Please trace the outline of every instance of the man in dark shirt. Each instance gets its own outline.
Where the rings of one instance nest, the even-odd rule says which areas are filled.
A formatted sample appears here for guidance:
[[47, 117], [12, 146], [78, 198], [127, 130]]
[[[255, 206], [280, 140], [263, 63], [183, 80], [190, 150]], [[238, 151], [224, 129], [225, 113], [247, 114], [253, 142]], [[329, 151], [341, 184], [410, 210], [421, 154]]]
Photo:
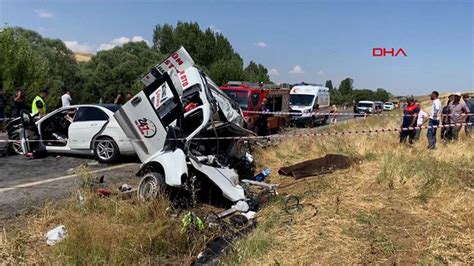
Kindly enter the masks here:
[[[466, 122], [470, 123], [474, 123], [474, 98], [470, 98], [468, 94], [464, 94], [463, 97], [463, 99], [465, 103], [469, 109], [470, 110], [470, 114]], [[474, 129], [474, 125], [472, 124], [470, 125], [465, 125], [465, 131], [466, 137], [472, 137], [472, 133]]]
[[413, 142], [415, 135], [415, 130], [413, 129], [405, 129], [411, 127], [415, 127], [418, 116], [419, 110], [420, 112], [420, 108], [419, 106], [415, 104], [415, 100], [413, 96], [409, 96], [408, 98], [407, 96], [407, 106], [405, 106], [403, 110], [404, 114], [402, 121], [401, 129], [400, 134], [400, 143], [405, 143], [408, 137], [408, 140], [409, 144], [413, 144]]
[[[260, 136], [264, 136], [268, 135], [268, 129], [267, 125], [268, 119], [269, 114], [259, 114], [259, 115], [256, 122], [257, 126], [257, 134]], [[259, 109], [260, 112], [269, 112], [270, 110], [268, 107], [266, 98], [265, 97], [262, 101], [262, 102]]]

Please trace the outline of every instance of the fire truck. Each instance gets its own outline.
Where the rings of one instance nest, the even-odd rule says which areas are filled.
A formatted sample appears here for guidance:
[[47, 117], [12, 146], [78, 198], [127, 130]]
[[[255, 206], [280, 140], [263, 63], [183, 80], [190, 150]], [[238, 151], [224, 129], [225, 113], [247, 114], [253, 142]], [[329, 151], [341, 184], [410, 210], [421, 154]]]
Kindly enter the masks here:
[[290, 88], [288, 88], [272, 84], [258, 84], [239, 81], [230, 81], [219, 88], [229, 96], [229, 97], [238, 103], [242, 110], [247, 123], [247, 128], [256, 132], [256, 123], [260, 114], [251, 113], [251, 111], [259, 111], [263, 99], [267, 98], [267, 105], [271, 112], [283, 112], [283, 114], [276, 114], [268, 115], [267, 122], [267, 128], [269, 132], [274, 134], [278, 132], [280, 128], [287, 126], [289, 119], [288, 112]]

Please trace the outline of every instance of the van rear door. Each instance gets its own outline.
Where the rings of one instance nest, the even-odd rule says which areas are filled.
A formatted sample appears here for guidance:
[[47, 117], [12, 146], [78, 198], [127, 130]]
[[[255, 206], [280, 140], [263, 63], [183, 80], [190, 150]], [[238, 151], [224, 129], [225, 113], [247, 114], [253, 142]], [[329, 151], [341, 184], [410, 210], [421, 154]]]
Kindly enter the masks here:
[[[150, 81], [146, 88], [136, 95], [118, 110], [114, 115], [116, 120], [127, 136], [131, 140], [137, 154], [142, 162], [146, 161], [149, 157], [163, 149], [166, 139], [168, 126], [175, 121], [182, 118], [183, 114], [183, 108], [179, 93], [167, 72], [161, 73], [153, 69], [147, 76]], [[171, 74], [176, 73], [171, 70]]]

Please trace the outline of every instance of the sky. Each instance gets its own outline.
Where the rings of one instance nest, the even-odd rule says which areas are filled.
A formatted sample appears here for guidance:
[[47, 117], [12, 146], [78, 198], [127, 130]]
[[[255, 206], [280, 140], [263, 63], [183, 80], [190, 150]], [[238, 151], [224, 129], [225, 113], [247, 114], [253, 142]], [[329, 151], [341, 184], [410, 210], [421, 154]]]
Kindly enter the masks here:
[[[191, 1], [59, 0], [52, 1], [0, 0], [0, 26], [19, 26], [34, 30], [47, 37], [61, 39], [74, 51], [93, 52], [109, 49], [129, 41], [146, 41], [151, 44], [154, 25], [167, 23], [174, 25], [179, 21], [196, 21], [203, 28], [211, 27], [215, 31], [224, 34], [247, 64], [251, 59], [268, 67], [271, 80], [275, 82], [304, 82], [324, 84], [327, 79], [338, 85], [342, 79], [349, 77], [354, 80], [354, 87], [371, 89], [384, 88], [397, 95], [425, 95], [436, 89], [441, 92], [454, 91], [474, 91], [474, 36], [473, 32], [474, 16], [474, 1], [403, 0], [399, 1], [369, 0], [355, 0], [273, 1], [255, 0], [225, 1], [197, 0]], [[402, 49], [407, 55], [373, 57], [373, 48]]]

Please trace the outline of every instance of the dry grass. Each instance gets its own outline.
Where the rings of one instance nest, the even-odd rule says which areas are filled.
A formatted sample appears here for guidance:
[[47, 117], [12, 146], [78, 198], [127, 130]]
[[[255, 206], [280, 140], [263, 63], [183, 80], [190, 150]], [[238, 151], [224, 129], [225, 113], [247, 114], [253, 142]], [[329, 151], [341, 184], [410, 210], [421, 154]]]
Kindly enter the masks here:
[[[265, 225], [270, 219], [272, 226], [258, 227], [252, 236], [237, 243], [235, 252], [227, 257], [224, 262], [234, 264], [302, 264], [419, 263], [463, 263], [474, 264], [473, 245], [474, 215], [473, 211], [474, 169], [474, 139], [466, 139], [462, 134], [460, 142], [445, 145], [440, 143], [436, 151], [427, 151], [426, 129], [420, 142], [412, 146], [398, 144], [398, 133], [387, 133], [338, 137], [301, 138], [284, 140], [278, 146], [258, 151], [255, 156], [260, 165], [270, 166], [274, 171], [271, 177], [272, 182], [281, 183], [283, 187], [279, 192], [301, 196], [303, 203], [312, 203], [320, 210], [316, 217], [310, 218], [311, 207], [299, 214], [289, 215], [283, 212], [281, 204], [274, 203], [259, 215], [259, 221]], [[277, 175], [277, 168], [305, 160], [323, 156], [327, 153], [343, 153], [362, 159], [362, 163], [354, 165], [351, 169], [338, 171], [331, 174], [310, 178], [296, 182], [292, 178]], [[332, 127], [330, 131], [351, 130], [369, 128], [398, 127], [399, 118], [370, 118]], [[257, 250], [252, 247], [253, 243], [270, 243]]]
[[[48, 203], [34, 214], [26, 217], [15, 225], [8, 225], [9, 232], [5, 232], [0, 240], [0, 261], [9, 264], [56, 264], [60, 265], [69, 264], [128, 264], [132, 263], [149, 264], [189, 264], [201, 249], [208, 237], [200, 232], [196, 232], [191, 236], [180, 233], [181, 227], [180, 218], [167, 211], [169, 205], [167, 201], [163, 199], [145, 203], [134, 200], [122, 200], [115, 197], [100, 197], [89, 189], [92, 178], [87, 168], [80, 167], [78, 181], [85, 200], [81, 204], [75, 195], [66, 201], [55, 203]], [[67, 237], [61, 242], [49, 248], [45, 242], [45, 233], [60, 224], [66, 225]]]
[[[460, 142], [444, 145], [440, 143], [435, 151], [426, 151], [427, 143], [424, 130], [422, 140], [411, 147], [399, 144], [397, 133], [344, 136], [290, 138], [282, 140], [278, 146], [257, 150], [255, 156], [259, 167], [266, 166], [274, 169], [269, 181], [281, 184], [280, 195], [258, 213], [259, 226], [249, 236], [234, 244], [234, 251], [223, 259], [223, 264], [305, 264], [416, 263], [428, 264], [441, 263], [457, 263], [474, 264], [473, 237], [474, 139], [466, 139], [462, 134]], [[200, 234], [192, 238], [180, 233], [180, 220], [166, 211], [166, 203], [160, 200], [148, 203], [99, 197], [87, 191], [91, 178], [86, 168], [80, 168], [81, 178], [79, 182], [86, 197], [85, 204], [79, 204], [75, 195], [65, 202], [49, 203], [35, 214], [25, 218], [20, 227], [3, 233], [0, 242], [0, 261], [9, 264], [188, 264], [211, 236]], [[361, 164], [355, 164], [349, 169], [297, 181], [277, 174], [278, 168], [302, 161], [323, 156], [328, 153], [342, 153], [361, 159]], [[334, 131], [389, 127], [397, 127], [399, 119], [391, 117], [379, 118], [374, 117], [334, 126], [328, 130]], [[312, 218], [314, 209], [307, 207], [300, 213], [290, 215], [283, 211], [285, 193], [299, 196], [304, 204], [312, 204], [318, 208], [318, 214]], [[52, 247], [47, 247], [43, 235], [59, 224], [64, 224], [68, 232], [67, 239]]]

